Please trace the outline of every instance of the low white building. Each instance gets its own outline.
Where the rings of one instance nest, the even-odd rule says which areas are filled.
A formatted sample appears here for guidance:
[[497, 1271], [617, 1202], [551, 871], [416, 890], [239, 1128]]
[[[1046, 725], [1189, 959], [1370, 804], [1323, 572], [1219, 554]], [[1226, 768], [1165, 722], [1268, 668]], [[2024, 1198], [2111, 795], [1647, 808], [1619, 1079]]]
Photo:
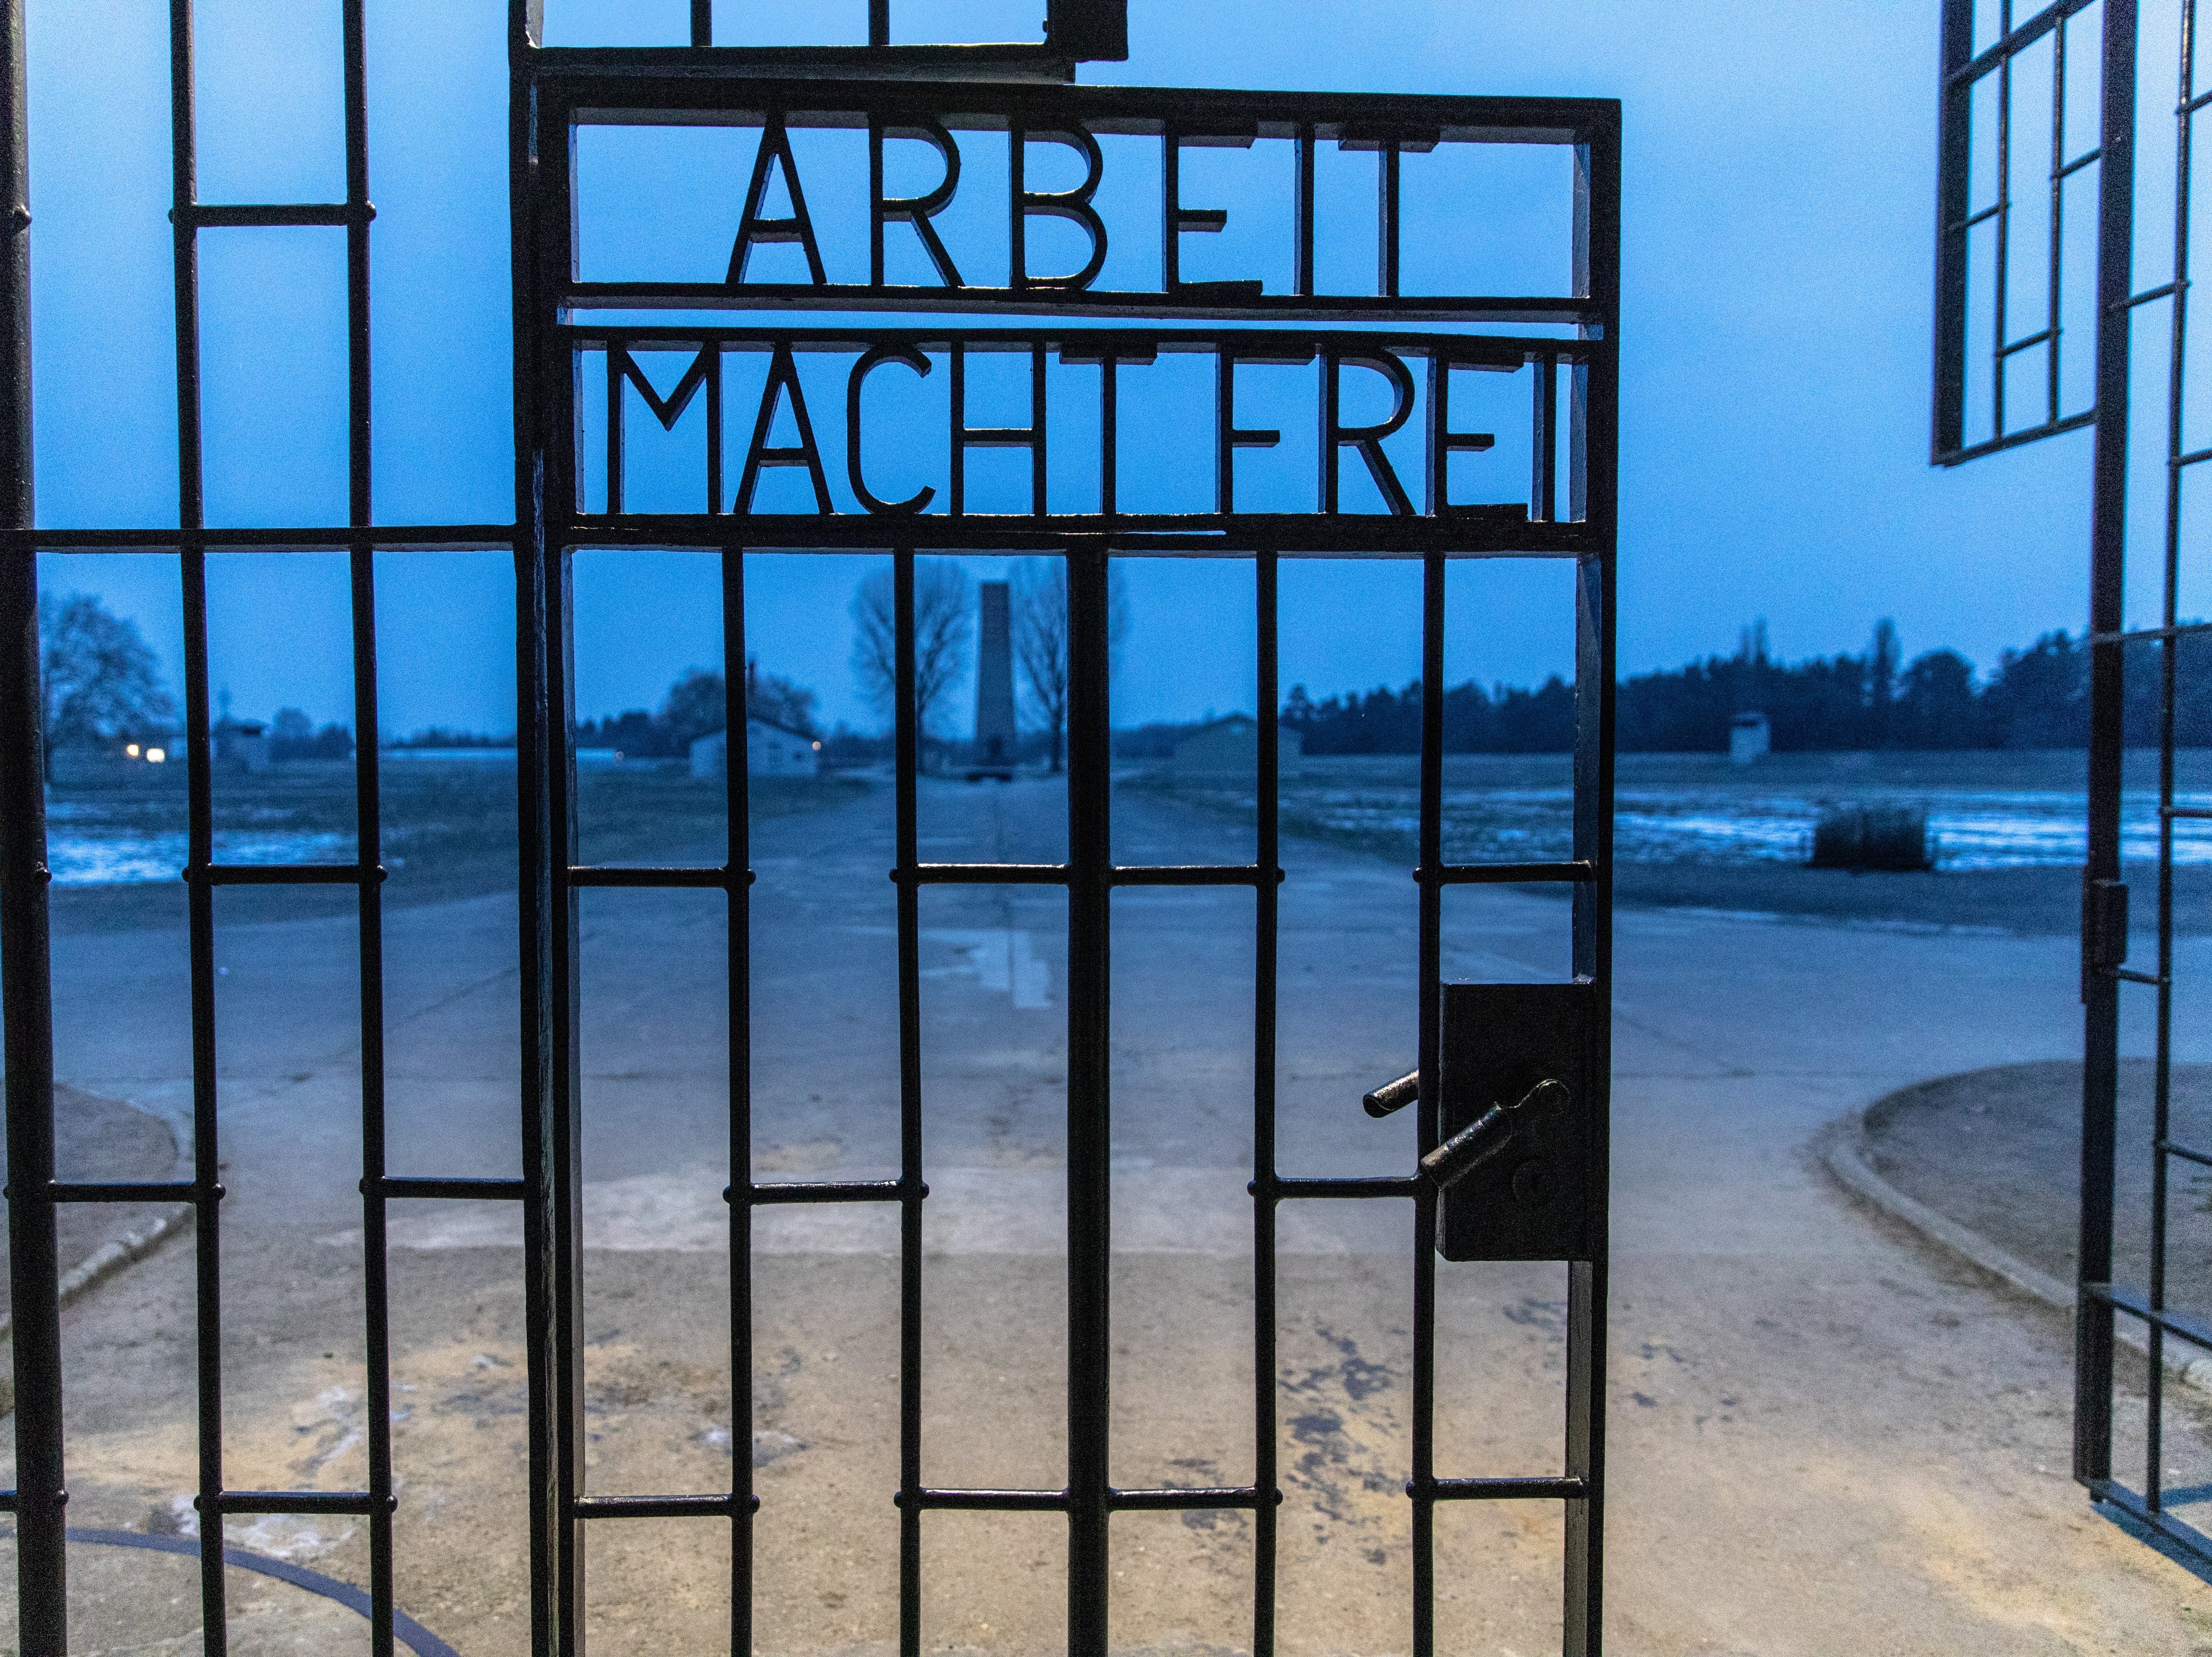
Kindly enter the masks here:
[[[1215, 721], [1189, 732], [1175, 744], [1172, 771], [1178, 776], [1198, 778], [1256, 777], [1259, 721], [1239, 713]], [[1278, 727], [1278, 774], [1294, 775], [1302, 768], [1303, 736]]]
[[[814, 738], [756, 718], [746, 721], [747, 774], [750, 775], [784, 776], [811, 776], [819, 772], [819, 743]], [[716, 731], [696, 739], [690, 746], [690, 775], [702, 779], [720, 778], [727, 774], [727, 731]]]

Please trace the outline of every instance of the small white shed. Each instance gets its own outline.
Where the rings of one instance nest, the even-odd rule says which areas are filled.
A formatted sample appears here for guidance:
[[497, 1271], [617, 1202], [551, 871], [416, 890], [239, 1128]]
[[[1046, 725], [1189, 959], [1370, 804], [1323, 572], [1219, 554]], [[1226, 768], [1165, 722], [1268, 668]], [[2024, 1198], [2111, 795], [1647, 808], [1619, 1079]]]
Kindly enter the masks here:
[[1771, 746], [1771, 725], [1767, 714], [1753, 711], [1737, 713], [1731, 718], [1729, 733], [1729, 753], [1732, 762], [1737, 765], [1748, 765], [1770, 754]]
[[[814, 738], [757, 719], [748, 720], [746, 732], [747, 771], [749, 775], [811, 776], [819, 770], [819, 744]], [[727, 775], [727, 732], [716, 731], [696, 739], [690, 747], [690, 770], [694, 778], [712, 779]]]

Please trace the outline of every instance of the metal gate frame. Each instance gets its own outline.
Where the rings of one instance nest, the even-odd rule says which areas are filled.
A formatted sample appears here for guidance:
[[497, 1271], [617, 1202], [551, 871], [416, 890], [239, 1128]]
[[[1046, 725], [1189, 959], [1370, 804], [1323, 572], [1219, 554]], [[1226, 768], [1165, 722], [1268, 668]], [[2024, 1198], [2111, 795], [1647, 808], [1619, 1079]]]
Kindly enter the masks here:
[[[517, 518], [512, 525], [375, 525], [370, 482], [369, 203], [362, 0], [343, 0], [347, 198], [343, 203], [201, 204], [196, 197], [191, 0], [172, 0], [179, 530], [35, 531], [31, 500], [23, 0], [0, 0], [12, 70], [0, 94], [0, 173], [14, 213], [0, 253], [0, 950], [4, 950], [18, 1487], [0, 1502], [16, 1516], [22, 1649], [58, 1653], [67, 1643], [61, 1332], [55, 1293], [56, 1206], [171, 1198], [195, 1209], [200, 1470], [198, 1507], [210, 1535], [230, 1514], [351, 1514], [368, 1521], [373, 1650], [393, 1649], [392, 1538], [386, 1206], [393, 1198], [518, 1201], [526, 1221], [532, 1650], [582, 1649], [583, 1532], [627, 1517], [700, 1517], [732, 1527], [732, 1650], [750, 1651], [750, 1469], [743, 1457], [733, 1490], [595, 1497], [582, 1488], [577, 894], [586, 887], [721, 891], [730, 907], [730, 1126], [733, 1415], [750, 1418], [750, 1229], [755, 1206], [783, 1202], [892, 1202], [901, 1221], [901, 1650], [920, 1649], [920, 1535], [925, 1511], [957, 1508], [1059, 1512], [1068, 1517], [1070, 1650], [1104, 1657], [1109, 1607], [1108, 1520], [1116, 1510], [1230, 1508], [1251, 1511], [1257, 1534], [1253, 1650], [1274, 1643], [1276, 1209], [1282, 1201], [1411, 1198], [1413, 1213], [1413, 1649], [1434, 1651], [1434, 1505], [1438, 1500], [1560, 1500], [1566, 1508], [1563, 1649], [1600, 1649], [1606, 1269], [1603, 1080], [1609, 1071], [1602, 1016], [1589, 1035], [1597, 1177], [1588, 1194], [1587, 1258], [1571, 1261], [1565, 1466], [1545, 1478], [1440, 1477], [1432, 1463], [1439, 1182], [1420, 1170], [1384, 1179], [1291, 1179], [1275, 1162], [1277, 561], [1286, 555], [1416, 557], [1423, 562], [1418, 1147], [1441, 1140], [1442, 895], [1449, 885], [1568, 882], [1573, 889], [1573, 974], [1609, 1005], [1620, 109], [1601, 100], [1151, 92], [1053, 84], [1071, 79], [1076, 60], [1125, 55], [1116, 0], [1054, 0], [1042, 46], [902, 47], [890, 45], [886, 0], [871, 0], [867, 47], [761, 52], [713, 48], [708, 0], [694, 0], [689, 48], [546, 49], [530, 0], [514, 0], [509, 18]], [[1425, 356], [1438, 380], [1454, 361], [1534, 366], [1532, 507], [1525, 515], [1443, 506], [1443, 457], [1455, 446], [1439, 420], [1431, 431], [1425, 511], [1405, 500], [1380, 517], [1336, 512], [1066, 517], [601, 514], [582, 511], [575, 365], [586, 348], [692, 343], [716, 411], [724, 345], [773, 337], [781, 350], [868, 331], [574, 324], [568, 141], [574, 120], [647, 110], [994, 111], [1034, 132], [1158, 132], [1171, 192], [1179, 141], [1261, 126], [1299, 141], [1300, 258], [1295, 293], [1178, 282], [1135, 298], [1043, 287], [660, 294], [644, 301], [842, 310], [1010, 311], [1026, 329], [961, 331], [966, 347], [1206, 349], [1222, 363], [1216, 408], [1223, 461], [1247, 434], [1233, 429], [1229, 366], [1243, 351], [1317, 354], [1327, 371], [1360, 349]], [[879, 549], [895, 567], [899, 696], [896, 736], [902, 1171], [896, 1181], [754, 1185], [750, 1168], [745, 766], [732, 753], [728, 774], [731, 849], [726, 866], [613, 869], [580, 863], [574, 810], [569, 562], [578, 547], [687, 547], [720, 555], [727, 660], [744, 660], [744, 555], [747, 549]], [[185, 601], [194, 1175], [180, 1184], [57, 1184], [39, 687], [36, 554], [135, 549], [179, 558]], [[1064, 887], [1068, 895], [1069, 1485], [1063, 1490], [933, 1490], [921, 1484], [920, 888], [1006, 883]], [[374, 555], [379, 550], [511, 547], [516, 564], [523, 995], [522, 1179], [396, 1178], [386, 1167]], [[1111, 895], [1118, 886], [1249, 886], [1259, 962], [1254, 1014], [1255, 1482], [1224, 1490], [1115, 1490], [1106, 1458], [1109, 1387], [1107, 1035]], [[359, 897], [368, 1487], [359, 1491], [246, 1491], [224, 1482], [220, 1354], [220, 1202], [212, 893], [225, 884], [350, 885]], [[913, 561], [920, 551], [1052, 549], [1071, 575], [1070, 849], [1064, 866], [925, 863], [916, 834]], [[1251, 866], [1117, 867], [1109, 841], [1108, 574], [1115, 555], [1250, 558], [1257, 578], [1260, 830]], [[350, 555], [359, 848], [356, 862], [270, 868], [214, 859], [204, 567], [207, 553], [343, 550]], [[343, 529], [210, 528], [201, 496], [197, 238], [233, 226], [341, 226], [347, 234], [350, 513]], [[1463, 556], [1552, 556], [1577, 567], [1574, 854], [1553, 863], [1453, 865], [1443, 861], [1443, 600], [1447, 561]], [[1399, 155], [1452, 137], [1571, 145], [1576, 157], [1574, 284], [1571, 298], [1398, 295]], [[1312, 157], [1317, 143], [1376, 151], [1381, 248], [1376, 295], [1316, 296], [1313, 288]], [[219, 1549], [204, 1551], [204, 1649], [225, 1649], [224, 1581]], [[1534, 321], [1558, 331], [1518, 338], [1449, 331], [1456, 324]], [[1324, 476], [1357, 446], [1332, 424], [1323, 442]], [[1333, 332], [1330, 325], [1443, 325], [1424, 333]], [[726, 674], [733, 732], [744, 729], [741, 678]], [[1123, 317], [1103, 334], [1070, 330], [1066, 319]], [[1028, 434], [959, 428], [963, 446]], [[947, 342], [944, 328], [881, 343]]]
[[[2081, 917], [2084, 1057], [2077, 1279], [2073, 1475], [2092, 1495], [2212, 1564], [2212, 1537], [2164, 1508], [2162, 1435], [2166, 1338], [2212, 1351], [2212, 1325], [2166, 1304], [2167, 1184], [2172, 1161], [2212, 1167], [2212, 1148], [2177, 1140], [2170, 1133], [2173, 971], [2173, 822], [2207, 813], [2174, 804], [2179, 641], [2212, 628], [2179, 619], [2180, 513], [2185, 476], [2212, 449], [2189, 446], [2184, 426], [2193, 121], [2212, 101], [2212, 89], [2200, 89], [2195, 66], [2196, 0], [2178, 0], [2172, 280], [2134, 289], [2136, 148], [2145, 119], [2138, 112], [2140, 21], [2136, 0], [2105, 0], [2099, 48], [2100, 143], [2075, 155], [2065, 149], [2068, 26], [2091, 0], [2058, 0], [2014, 23], [2010, 0], [1999, 0], [1996, 38], [1976, 52], [1973, 0], [1943, 0], [1932, 461], [1948, 466], [2073, 428], [2094, 428], [2090, 577], [2087, 840]], [[2162, 610], [2158, 626], [2127, 628], [2124, 610], [2131, 343], [2138, 309], [2168, 302], [2161, 537]], [[2006, 268], [2015, 200], [2009, 162], [2014, 59], [2050, 37], [2055, 58], [2049, 173], [2030, 183], [2051, 192], [2048, 244], [2049, 306], [2044, 328], [2014, 337], [2005, 319]], [[2113, 1280], [2119, 998], [2129, 985], [2154, 991], [2154, 1121], [2149, 1143], [2152, 1203], [2148, 1280], [2139, 1287]], [[2121, 855], [2125, 667], [2130, 651], [2157, 656], [2160, 761], [2155, 968], [2129, 966], [2129, 895]], [[2086, 409], [2062, 407], [2058, 367], [2063, 183], [2087, 165], [2099, 164], [2094, 400]], [[1994, 225], [1996, 305], [1988, 358], [1996, 428], [1984, 437], [1966, 433], [1969, 233], [1984, 222]], [[2146, 1461], [2140, 1490], [2114, 1475], [2112, 1452], [2116, 1313], [2140, 1320], [2148, 1337]], [[2010, 359], [2046, 348], [2050, 375], [2042, 418], [2008, 433], [2003, 429], [2004, 376]], [[1970, 200], [1973, 91], [1994, 76], [1997, 148], [1995, 200], [1976, 210]]]

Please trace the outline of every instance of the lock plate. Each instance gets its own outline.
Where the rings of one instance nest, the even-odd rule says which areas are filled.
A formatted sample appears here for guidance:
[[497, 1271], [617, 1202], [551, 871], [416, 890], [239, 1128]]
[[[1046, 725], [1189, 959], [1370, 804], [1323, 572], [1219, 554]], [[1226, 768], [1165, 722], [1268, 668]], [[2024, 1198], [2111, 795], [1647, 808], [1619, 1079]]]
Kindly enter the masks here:
[[1599, 1232], [1589, 1210], [1605, 1185], [1595, 1165], [1607, 1097], [1592, 1065], [1598, 998], [1593, 983], [1542, 984], [1448, 983], [1443, 987], [1440, 1137], [1449, 1138], [1495, 1105], [1510, 1106], [1547, 1078], [1565, 1083], [1570, 1097], [1517, 1126], [1513, 1144], [1446, 1190], [1439, 1206], [1437, 1247], [1449, 1260], [1588, 1260]]

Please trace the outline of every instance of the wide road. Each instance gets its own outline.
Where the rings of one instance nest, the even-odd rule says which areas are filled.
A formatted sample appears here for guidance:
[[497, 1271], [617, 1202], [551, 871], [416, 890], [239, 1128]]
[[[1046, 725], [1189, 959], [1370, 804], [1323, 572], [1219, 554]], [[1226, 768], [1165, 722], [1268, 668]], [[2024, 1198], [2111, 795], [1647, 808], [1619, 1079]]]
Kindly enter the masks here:
[[[2211, 1590], [2094, 1514], [2066, 1476], [2070, 1338], [2064, 1323], [1929, 1255], [1835, 1193], [1807, 1149], [1826, 1122], [1907, 1082], [1984, 1065], [2078, 1054], [2079, 1011], [2067, 941], [1793, 924], [1711, 913], [1624, 912], [1618, 920], [1608, 1622], [1624, 1653], [2212, 1651]], [[602, 1492], [727, 1488], [726, 920], [719, 895], [597, 891], [585, 895], [582, 988], [589, 1478]], [[953, 1484], [1060, 1483], [1065, 923], [1057, 892], [1015, 887], [924, 892], [922, 946], [927, 1222], [925, 1478]], [[1126, 889], [1115, 896], [1115, 1479], [1208, 1484], [1250, 1478], [1251, 895]], [[359, 1059], [351, 925], [315, 920], [223, 927], [218, 939], [228, 1421], [235, 1485], [360, 1484]], [[758, 1223], [756, 1321], [763, 1650], [879, 1652], [895, 1635], [896, 1236], [886, 1211], [779, 1211]], [[1285, 1650], [1403, 1651], [1410, 1209], [1373, 1202], [1284, 1212], [1280, 1340]], [[519, 1234], [501, 1206], [398, 1204], [392, 1234], [401, 1604], [467, 1654], [521, 1650]], [[757, 1178], [883, 1175], [896, 1168], [897, 1050], [889, 789], [846, 807], [763, 822], [753, 847], [753, 1162]], [[1410, 1065], [1414, 1044], [1415, 889], [1404, 868], [1330, 846], [1285, 842], [1278, 1067], [1285, 1172], [1375, 1173], [1408, 1164], [1411, 1121], [1369, 1121], [1358, 1094]], [[514, 901], [491, 898], [393, 913], [386, 950], [392, 1171], [453, 1175], [519, 1173]], [[73, 1524], [162, 1525], [192, 1484], [191, 1248], [173, 1246], [70, 1316]], [[1563, 1270], [1444, 1266], [1440, 1472], [1536, 1473], [1556, 1464]], [[58, 1069], [72, 1084], [187, 1120], [189, 1058], [180, 938], [126, 933], [56, 940]], [[1043, 1653], [1060, 1641], [1061, 1520], [945, 1514], [926, 1533], [926, 1633], [935, 1648]], [[1118, 1520], [1116, 1647], [1249, 1648], [1249, 1534], [1241, 1514]], [[604, 1650], [706, 1649], [726, 1618], [726, 1533], [709, 1521], [653, 1521], [594, 1533], [592, 1636]], [[1552, 1508], [1468, 1505], [1443, 1524], [1441, 1635], [1454, 1650], [1533, 1653], [1556, 1643], [1557, 1520]], [[1036, 782], [924, 786], [925, 858], [1056, 861], [1065, 852], [1064, 795]], [[1564, 900], [1461, 889], [1447, 902], [1448, 976], [1556, 977], [1566, 962]], [[148, 1640], [190, 1632], [197, 1607], [141, 1554], [81, 1548], [87, 1624]], [[1128, 790], [1116, 805], [1117, 862], [1249, 862], [1252, 831]], [[365, 1581], [363, 1540], [342, 1520], [238, 1525], [250, 1545]], [[319, 1611], [293, 1589], [238, 1576], [239, 1650], [285, 1645]], [[2212, 1484], [2192, 1404], [2169, 1424], [2172, 1484]]]

